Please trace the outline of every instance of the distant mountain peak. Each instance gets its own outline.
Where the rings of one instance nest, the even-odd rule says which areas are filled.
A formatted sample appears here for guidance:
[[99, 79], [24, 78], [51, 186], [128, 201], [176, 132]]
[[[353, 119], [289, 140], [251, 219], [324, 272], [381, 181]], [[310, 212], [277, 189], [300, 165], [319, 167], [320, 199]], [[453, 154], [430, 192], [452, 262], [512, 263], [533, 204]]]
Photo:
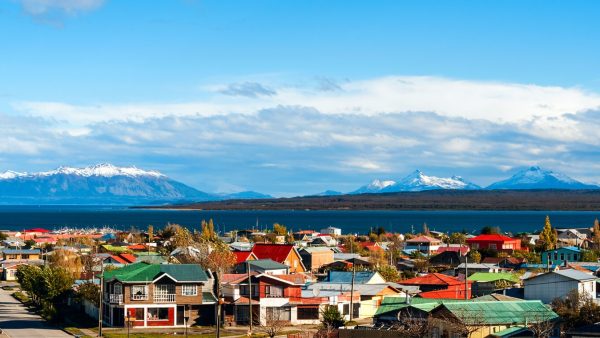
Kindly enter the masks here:
[[102, 163], [81, 168], [66, 166], [60, 166], [53, 170], [42, 172], [31, 172], [33, 173], [8, 171], [0, 174], [0, 179], [13, 179], [23, 177], [44, 177], [58, 175], [70, 175], [86, 177], [90, 177], [94, 176], [105, 177], [123, 176], [134, 177], [146, 176], [153, 177], [167, 177], [163, 174], [154, 170], [143, 170], [134, 166], [122, 167], [117, 166], [107, 163]]
[[486, 188], [491, 190], [498, 189], [597, 189], [598, 186], [586, 184], [576, 180], [564, 174], [540, 167], [536, 165], [517, 171], [514, 175], [507, 179], [494, 183]]
[[371, 193], [398, 192], [405, 191], [418, 191], [440, 189], [449, 189], [472, 190], [481, 189], [478, 185], [464, 180], [461, 176], [453, 176], [450, 178], [443, 178], [432, 176], [428, 176], [422, 171], [418, 169], [398, 181], [386, 180], [388, 181], [382, 181], [377, 179], [353, 192], [350, 194]]

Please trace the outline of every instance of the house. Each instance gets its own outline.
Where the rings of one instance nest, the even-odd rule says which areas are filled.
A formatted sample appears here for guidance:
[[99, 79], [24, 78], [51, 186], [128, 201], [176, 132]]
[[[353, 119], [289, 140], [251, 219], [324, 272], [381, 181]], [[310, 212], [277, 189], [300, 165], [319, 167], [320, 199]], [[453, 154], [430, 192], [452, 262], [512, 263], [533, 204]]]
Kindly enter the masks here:
[[234, 251], [233, 253], [235, 256], [236, 260], [236, 264], [238, 264], [251, 260], [257, 260], [258, 258], [250, 251]]
[[542, 264], [551, 265], [564, 265], [568, 262], [576, 262], [581, 260], [581, 252], [580, 248], [573, 246], [565, 247], [557, 248], [552, 250], [542, 251], [541, 256]]
[[307, 247], [300, 250], [299, 252], [303, 262], [307, 270], [314, 272], [319, 270], [323, 266], [334, 262], [334, 252], [330, 249], [326, 247]]
[[37, 265], [39, 266], [44, 264], [44, 260], [33, 260], [21, 261], [17, 260], [14, 262], [10, 262], [2, 263], [1, 276], [1, 280], [6, 281], [16, 281], [17, 279], [16, 274], [19, 266], [24, 265]]
[[[371, 271], [355, 271], [354, 274], [354, 284], [385, 284], [386, 282], [384, 278], [377, 272]], [[331, 283], [344, 284], [348, 284], [352, 283], [352, 279], [353, 271], [329, 271], [327, 277], [325, 281]]]
[[405, 243], [404, 251], [409, 253], [414, 251], [418, 251], [426, 255], [434, 254], [439, 248], [442, 243], [441, 241], [435, 238], [428, 236], [422, 236], [418, 236], [414, 238], [406, 240]]
[[471, 302], [467, 301], [457, 302], [443, 302], [429, 312], [431, 317], [438, 320], [433, 320], [432, 337], [455, 337], [462, 336], [468, 330], [468, 337], [528, 337], [525, 335], [510, 335], [516, 331], [524, 332], [524, 328], [547, 323], [554, 327], [550, 335], [551, 338], [560, 338], [560, 330], [557, 323], [558, 315], [539, 301], [521, 301], [487, 301]]
[[393, 296], [406, 298], [406, 294], [393, 286], [386, 283], [380, 284], [355, 284], [353, 289], [351, 284], [347, 283], [343, 284], [326, 282], [319, 282], [307, 285], [306, 292], [315, 295], [319, 295], [324, 294], [325, 291], [334, 291], [342, 293], [347, 293], [354, 292], [360, 295], [360, 305], [355, 312], [355, 317], [365, 318], [372, 317], [376, 312], [384, 298]]
[[338, 243], [337, 240], [330, 235], [323, 234], [319, 234], [318, 236], [312, 238], [309, 243], [312, 246], [323, 246], [332, 247], [337, 246]]
[[[398, 284], [402, 286], [414, 286], [419, 287], [419, 291], [418, 296], [424, 298], [434, 298], [467, 299], [471, 298], [471, 283], [460, 280], [455, 277], [449, 276], [439, 273], [431, 273], [423, 276], [418, 276], [410, 279], [399, 281]], [[465, 295], [465, 288], [466, 290], [466, 298]]]
[[508, 288], [520, 283], [519, 277], [515, 274], [508, 272], [488, 273], [490, 272], [477, 272], [468, 277], [468, 280], [473, 282], [473, 295], [478, 297], [491, 294], [497, 290]]
[[517, 239], [508, 237], [500, 234], [482, 234], [472, 238], [468, 238], [466, 241], [472, 250], [487, 250], [507, 252], [511, 252], [515, 250], [521, 250], [521, 239]]
[[455, 269], [455, 276], [465, 275], [465, 268], [469, 276], [475, 273], [480, 272], [486, 272], [497, 273], [502, 269], [497, 265], [493, 264], [477, 263], [470, 263], [462, 263], [458, 265]]
[[456, 251], [444, 251], [437, 254], [429, 258], [429, 263], [433, 266], [438, 266], [455, 267], [464, 261], [464, 257], [460, 255], [460, 253]]
[[236, 265], [235, 270], [234, 268], [235, 273], [247, 273], [248, 266], [251, 272], [264, 273], [268, 274], [277, 275], [289, 274], [289, 267], [284, 264], [276, 262], [270, 259], [264, 259], [262, 260], [251, 260]]
[[358, 245], [367, 252], [371, 253], [376, 252], [383, 252], [384, 250], [379, 243], [373, 242], [357, 242]]
[[126, 316], [133, 319], [131, 323], [135, 328], [156, 327], [170, 327], [185, 326], [184, 317], [189, 316], [189, 323], [204, 324], [214, 323], [214, 304], [216, 300], [212, 293], [204, 291], [203, 287], [209, 283], [209, 278], [205, 271], [197, 264], [151, 264], [143, 262], [125, 266], [119, 269], [104, 272], [103, 299], [103, 321], [110, 326], [124, 326]]
[[333, 270], [338, 271], [342, 270], [349, 271], [354, 265], [359, 271], [364, 270], [369, 270], [372, 268], [373, 264], [364, 258], [353, 258], [346, 260], [337, 260], [331, 263], [322, 266], [318, 271], [320, 272], [333, 271]]
[[559, 316], [539, 301], [508, 300], [470, 301], [438, 300], [414, 298], [409, 300], [398, 297], [385, 297], [374, 317], [374, 323], [381, 329], [388, 327], [401, 326], [403, 320], [415, 318], [432, 318], [431, 337], [465, 337], [465, 329], [469, 331], [469, 337], [532, 337], [525, 335], [511, 335], [511, 332], [521, 331], [525, 327], [547, 322], [556, 326], [550, 337], [558, 338], [560, 333], [555, 323]]
[[470, 250], [470, 249], [467, 245], [459, 244], [448, 244], [441, 246], [437, 249], [436, 254], [438, 254], [450, 251], [451, 252], [455, 252], [459, 254], [460, 256], [464, 256], [468, 254]]
[[585, 293], [594, 300], [596, 299], [596, 283], [597, 277], [593, 275], [576, 270], [568, 269], [570, 270], [559, 270], [533, 276], [523, 281], [524, 287], [524, 297], [529, 300], [538, 299], [545, 303], [550, 303], [556, 298], [563, 298], [571, 291], [576, 290], [581, 294]]
[[14, 260], [40, 260], [41, 251], [38, 249], [6, 249], [2, 251], [2, 257], [3, 261]]
[[320, 231], [321, 234], [325, 234], [335, 236], [341, 236], [342, 234], [342, 229], [330, 226], [328, 227], [320, 230]]
[[250, 317], [250, 304], [252, 300], [252, 307], [253, 323], [262, 325], [266, 325], [269, 320], [275, 320], [287, 322], [293, 325], [300, 324], [318, 324], [322, 304], [327, 304], [329, 300], [302, 298], [302, 288], [308, 280], [302, 274], [284, 275], [274, 275], [254, 272], [249, 276], [245, 274], [227, 274], [222, 277], [223, 293], [226, 303], [224, 310], [226, 320], [245, 325], [249, 323]]
[[252, 253], [259, 259], [270, 259], [276, 262], [284, 264], [290, 267], [290, 273], [306, 272], [307, 271], [303, 263], [300, 255], [294, 246], [289, 244], [278, 244], [256, 243], [252, 249]]
[[577, 229], [557, 229], [557, 241], [559, 245], [566, 246], [570, 246], [587, 247], [588, 242], [587, 235], [581, 232]]

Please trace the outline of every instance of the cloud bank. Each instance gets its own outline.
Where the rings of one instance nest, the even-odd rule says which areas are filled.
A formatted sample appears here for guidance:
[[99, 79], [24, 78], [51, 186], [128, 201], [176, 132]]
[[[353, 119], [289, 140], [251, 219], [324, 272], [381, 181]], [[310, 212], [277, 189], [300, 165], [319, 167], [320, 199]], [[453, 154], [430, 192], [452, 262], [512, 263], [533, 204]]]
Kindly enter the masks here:
[[285, 196], [318, 192], [327, 189], [349, 191], [373, 178], [398, 178], [417, 168], [438, 175], [461, 175], [482, 185], [506, 176], [512, 168], [534, 164], [541, 164], [589, 182], [599, 182], [600, 141], [594, 135], [600, 124], [600, 95], [576, 88], [470, 81], [433, 77], [415, 77], [392, 76], [358, 81], [338, 81], [322, 78], [301, 86], [251, 81], [205, 85], [203, 94], [208, 98], [201, 101], [170, 103], [112, 103], [88, 105], [76, 105], [60, 102], [15, 102], [13, 107], [18, 116], [0, 115], [2, 145], [0, 151], [1, 169], [33, 169], [11, 167], [7, 161], [18, 159], [27, 166], [75, 165], [107, 161], [157, 169], [202, 189], [213, 191], [237, 186]]

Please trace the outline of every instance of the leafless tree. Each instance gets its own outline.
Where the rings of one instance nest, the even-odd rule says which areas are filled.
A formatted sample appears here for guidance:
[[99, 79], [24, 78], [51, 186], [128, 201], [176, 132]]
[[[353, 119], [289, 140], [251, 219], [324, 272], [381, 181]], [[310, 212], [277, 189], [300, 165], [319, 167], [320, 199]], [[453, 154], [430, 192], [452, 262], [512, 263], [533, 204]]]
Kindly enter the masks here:
[[393, 325], [393, 329], [399, 332], [400, 336], [404, 337], [413, 338], [418, 338], [423, 337], [429, 334], [432, 330], [434, 326], [433, 319], [430, 314], [423, 316], [416, 315], [413, 311], [408, 310], [406, 311], [402, 311], [398, 313], [398, 323]]
[[266, 325], [261, 325], [257, 327], [258, 331], [263, 333], [272, 338], [281, 334], [289, 323], [289, 321], [282, 319], [282, 311], [274, 311], [272, 312], [267, 312], [266, 319]]
[[554, 330], [555, 324], [552, 317], [547, 313], [538, 312], [534, 312], [528, 315], [527, 320], [529, 325], [529, 329], [534, 333], [534, 337], [541, 338], [549, 338]]
[[444, 326], [455, 333], [461, 334], [468, 338], [474, 333], [480, 330], [484, 326], [486, 325], [484, 317], [480, 312], [474, 311], [470, 311], [466, 309], [459, 309], [451, 312], [447, 311], [440, 312], [436, 317], [436, 320], [444, 323]]

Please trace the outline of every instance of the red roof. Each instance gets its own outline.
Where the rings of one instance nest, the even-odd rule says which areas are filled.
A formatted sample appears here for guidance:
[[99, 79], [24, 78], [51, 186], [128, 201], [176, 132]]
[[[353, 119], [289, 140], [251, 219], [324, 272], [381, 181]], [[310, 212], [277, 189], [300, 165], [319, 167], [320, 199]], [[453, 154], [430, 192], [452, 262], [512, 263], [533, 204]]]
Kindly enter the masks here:
[[30, 229], [24, 230], [25, 233], [32, 232], [47, 233], [51, 232], [49, 230], [41, 228], [34, 228]]
[[[419, 293], [418, 296], [422, 298], [435, 299], [465, 299], [465, 294], [464, 283], [463, 281], [463, 285], [457, 285], [444, 290], [439, 290], [424, 292]], [[471, 298], [471, 287], [468, 288], [467, 298]], [[471, 281], [468, 282], [471, 284]]]
[[118, 255], [129, 263], [134, 263], [137, 259], [137, 257], [132, 254], [124, 253], [122, 253]]
[[447, 286], [461, 284], [465, 282], [453, 277], [438, 273], [431, 273], [424, 276], [420, 276], [405, 280], [399, 281], [398, 284], [405, 285], [436, 285]]
[[259, 259], [270, 259], [274, 261], [279, 263], [283, 263], [289, 255], [293, 249], [293, 245], [285, 244], [276, 244], [256, 243], [252, 249], [252, 253]]
[[251, 255], [253, 255], [254, 254], [250, 251], [236, 251], [232, 253], [236, 256], [236, 263], [241, 263], [247, 261]]
[[133, 244], [135, 245], [131, 245], [127, 246], [128, 249], [133, 250], [147, 250], [147, 247], [143, 244]]
[[128, 262], [124, 259], [122, 258], [117, 255], [111, 255], [111, 258], [117, 262], [121, 264], [127, 264]]
[[486, 241], [493, 242], [500, 242], [515, 241], [519, 239], [515, 239], [499, 234], [483, 234], [466, 240], [468, 241], [466, 242], [482, 242]]

